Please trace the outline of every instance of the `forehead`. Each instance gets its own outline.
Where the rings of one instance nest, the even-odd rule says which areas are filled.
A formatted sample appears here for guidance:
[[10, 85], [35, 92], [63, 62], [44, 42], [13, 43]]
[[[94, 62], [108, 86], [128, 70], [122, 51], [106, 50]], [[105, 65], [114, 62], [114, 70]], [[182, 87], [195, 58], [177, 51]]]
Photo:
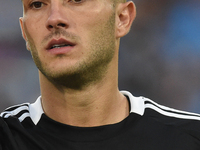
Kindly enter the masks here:
[[[72, 0], [21, 0], [22, 4], [25, 5], [29, 3], [30, 2], [48, 2], [49, 3], [57, 1], [65, 2], [69, 2]], [[106, 3], [110, 5], [115, 6], [115, 4], [119, 2], [120, 1], [127, 1], [125, 0], [82, 0], [81, 4], [83, 2], [89, 1], [88, 2], [90, 1], [93, 2], [91, 1], [96, 2], [94, 1], [98, 2], [101, 2]]]
[[[116, 2], [121, 1], [123, 0], [105, 0], [107, 1]], [[21, 0], [22, 4], [24, 2], [30, 1], [31, 0]], [[47, 0], [50, 1], [55, 1], [53, 0]], [[67, 1], [65, 0], [60, 0], [63, 1]], [[97, 1], [98, 0], [96, 0], [96, 1]]]

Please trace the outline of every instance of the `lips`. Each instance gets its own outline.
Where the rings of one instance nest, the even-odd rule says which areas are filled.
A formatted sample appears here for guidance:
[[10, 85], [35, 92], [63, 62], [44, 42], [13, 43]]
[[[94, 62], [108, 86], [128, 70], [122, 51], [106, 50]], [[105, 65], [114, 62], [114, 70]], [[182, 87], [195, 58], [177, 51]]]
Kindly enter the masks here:
[[58, 48], [67, 47], [71, 47], [75, 46], [75, 43], [73, 43], [64, 39], [57, 39], [59, 40], [55, 39], [52, 39], [48, 44], [46, 48], [48, 50], [50, 50]]

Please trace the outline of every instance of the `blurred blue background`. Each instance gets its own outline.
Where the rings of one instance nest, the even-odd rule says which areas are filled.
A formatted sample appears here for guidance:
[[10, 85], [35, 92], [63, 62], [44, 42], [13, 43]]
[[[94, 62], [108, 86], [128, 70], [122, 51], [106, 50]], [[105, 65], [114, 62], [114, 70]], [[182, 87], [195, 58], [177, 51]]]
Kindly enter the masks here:
[[[137, 8], [137, 16], [134, 22], [130, 33], [121, 40], [119, 64], [119, 86], [120, 90], [128, 90], [136, 96], [145, 96], [161, 104], [175, 108], [200, 113], [200, 16], [200, 0], [134, 0]], [[25, 43], [21, 35], [18, 18], [22, 15], [22, 6], [20, 0], [1, 0], [0, 3], [0, 111], [11, 105], [26, 102], [34, 102], [40, 93], [37, 69], [32, 60], [30, 53], [26, 50]]]

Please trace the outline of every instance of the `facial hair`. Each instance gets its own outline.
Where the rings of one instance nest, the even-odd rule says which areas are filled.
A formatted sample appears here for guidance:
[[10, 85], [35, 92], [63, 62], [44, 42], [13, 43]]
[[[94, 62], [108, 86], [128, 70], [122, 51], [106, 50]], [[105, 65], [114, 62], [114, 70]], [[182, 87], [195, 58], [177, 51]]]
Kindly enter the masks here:
[[[58, 72], [53, 69], [48, 67], [48, 64], [45, 64], [38, 54], [38, 50], [35, 45], [34, 40], [30, 35], [25, 25], [25, 31], [28, 39], [27, 43], [29, 44], [30, 50], [34, 61], [37, 67], [40, 71], [49, 81], [58, 86], [63, 86], [67, 88], [72, 89], [80, 90], [89, 85], [94, 84], [102, 79], [106, 75], [109, 64], [114, 56], [115, 50], [114, 29], [115, 19], [115, 15], [113, 14], [105, 25], [99, 25], [99, 30], [94, 31], [94, 32], [90, 37], [90, 45], [88, 46], [89, 52], [87, 56], [83, 59], [79, 61], [74, 65], [67, 69], [63, 68], [63, 70]], [[58, 29], [51, 33], [42, 40], [42, 43], [44, 43], [50, 39], [57, 36], [62, 36], [72, 40], [76, 40], [81, 42], [81, 38], [77, 36], [62, 29]], [[64, 59], [66, 58], [61, 58]]]

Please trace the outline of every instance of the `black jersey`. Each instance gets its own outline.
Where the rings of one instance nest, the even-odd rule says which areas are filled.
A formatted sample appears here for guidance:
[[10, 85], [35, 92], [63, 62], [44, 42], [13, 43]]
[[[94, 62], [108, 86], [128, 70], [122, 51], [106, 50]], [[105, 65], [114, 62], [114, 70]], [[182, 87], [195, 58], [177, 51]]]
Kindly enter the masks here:
[[123, 91], [121, 92], [127, 96], [130, 102], [130, 115], [119, 123], [95, 127], [77, 127], [63, 124], [55, 121], [46, 116], [42, 109], [40, 96], [34, 104], [24, 104], [11, 107], [1, 113], [0, 122], [0, 150], [200, 150], [200, 116], [197, 114], [180, 111], [160, 105], [146, 98], [132, 96], [129, 92]]

